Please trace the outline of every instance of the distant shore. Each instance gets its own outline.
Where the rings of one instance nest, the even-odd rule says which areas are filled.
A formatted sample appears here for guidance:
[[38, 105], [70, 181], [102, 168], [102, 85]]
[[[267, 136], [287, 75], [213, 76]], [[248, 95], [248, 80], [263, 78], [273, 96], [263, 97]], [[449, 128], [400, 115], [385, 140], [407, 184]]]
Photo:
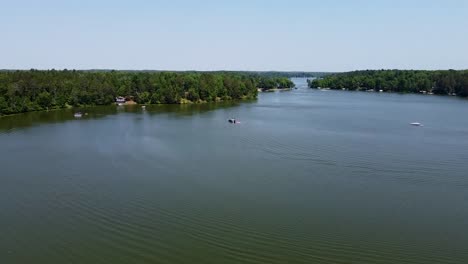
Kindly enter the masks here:
[[359, 91], [360, 90], [371, 92], [390, 92], [403, 93], [448, 95], [453, 96], [468, 97], [468, 70], [454, 71], [456, 70], [434, 71], [408, 70], [369, 70], [365, 71], [359, 71], [335, 74], [329, 75], [322, 78], [310, 80], [307, 81], [310, 88], [321, 88], [328, 87], [324, 89]]

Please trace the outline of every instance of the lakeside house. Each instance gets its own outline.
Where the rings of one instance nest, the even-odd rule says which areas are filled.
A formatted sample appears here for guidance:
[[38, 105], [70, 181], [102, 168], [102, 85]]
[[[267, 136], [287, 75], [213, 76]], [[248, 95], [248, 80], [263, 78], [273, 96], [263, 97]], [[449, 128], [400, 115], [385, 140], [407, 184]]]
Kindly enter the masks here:
[[119, 104], [125, 104], [126, 102], [126, 98], [124, 97], [118, 96], [120, 97], [116, 97], [116, 103]]

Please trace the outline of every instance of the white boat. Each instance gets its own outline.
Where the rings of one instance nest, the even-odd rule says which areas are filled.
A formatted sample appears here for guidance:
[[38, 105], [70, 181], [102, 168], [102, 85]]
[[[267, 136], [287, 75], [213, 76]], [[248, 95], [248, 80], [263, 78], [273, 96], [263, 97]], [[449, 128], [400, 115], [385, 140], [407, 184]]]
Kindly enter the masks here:
[[412, 122], [414, 123], [410, 123], [410, 125], [415, 126], [423, 126], [421, 123], [417, 122]]
[[77, 118], [81, 118], [83, 114], [80, 112], [78, 112], [74, 114], [74, 117]]

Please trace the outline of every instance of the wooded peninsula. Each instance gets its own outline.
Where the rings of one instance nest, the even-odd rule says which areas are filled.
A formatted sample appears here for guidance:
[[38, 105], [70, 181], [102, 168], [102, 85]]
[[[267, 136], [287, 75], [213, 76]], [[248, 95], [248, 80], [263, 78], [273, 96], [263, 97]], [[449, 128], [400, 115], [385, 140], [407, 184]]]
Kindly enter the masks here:
[[405, 70], [367, 70], [365, 71], [358, 71], [328, 75], [322, 78], [312, 80], [308, 80], [309, 87], [314, 88], [346, 89], [351, 90], [366, 90], [388, 92], [415, 93], [430, 93], [444, 95], [456, 95], [464, 97], [468, 97], [468, 70], [460, 71], [451, 70], [437, 71]]
[[116, 97], [121, 96], [140, 104], [177, 104], [210, 102], [230, 100], [253, 99], [257, 97], [258, 90], [284, 89], [294, 87], [294, 83], [286, 77], [280, 77], [276, 75], [240, 72], [148, 72], [126, 71], [111, 71], [41, 70], [18, 71], [0, 71], [0, 115], [63, 108], [77, 106], [109, 105], [115, 102]]

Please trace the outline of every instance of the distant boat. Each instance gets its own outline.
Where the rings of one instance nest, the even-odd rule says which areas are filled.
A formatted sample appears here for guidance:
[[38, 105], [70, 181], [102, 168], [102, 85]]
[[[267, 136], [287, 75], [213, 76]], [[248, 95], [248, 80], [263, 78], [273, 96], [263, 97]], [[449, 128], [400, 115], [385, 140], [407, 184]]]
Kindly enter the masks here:
[[84, 115], [80, 112], [78, 112], [74, 114], [74, 117], [76, 118], [80, 118]]
[[417, 122], [412, 122], [414, 123], [410, 123], [410, 125], [415, 126], [423, 126], [421, 123]]
[[145, 109], [146, 109], [146, 106], [143, 106], [140, 108]]
[[236, 124], [241, 123], [235, 119], [228, 119], [228, 122], [232, 124]]

